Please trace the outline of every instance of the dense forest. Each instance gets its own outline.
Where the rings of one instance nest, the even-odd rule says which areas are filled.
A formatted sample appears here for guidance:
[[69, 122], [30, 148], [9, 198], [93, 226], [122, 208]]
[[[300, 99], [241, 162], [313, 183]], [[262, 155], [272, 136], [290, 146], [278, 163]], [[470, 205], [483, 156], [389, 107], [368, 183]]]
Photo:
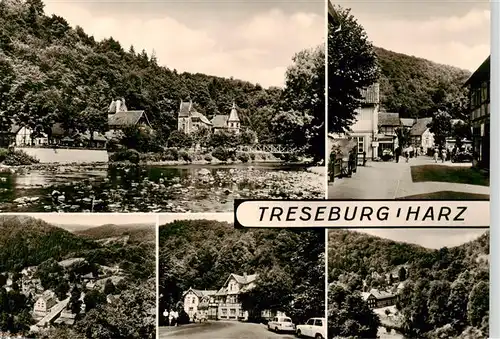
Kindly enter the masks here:
[[[328, 265], [330, 287], [329, 298], [329, 313], [343, 315], [343, 317], [330, 317], [329, 322], [329, 336], [341, 335], [345, 337], [354, 336], [366, 338], [377, 332], [381, 320], [365, 305], [358, 292], [372, 288], [390, 288], [392, 279], [405, 283], [396, 307], [400, 318], [400, 323], [397, 328], [408, 338], [488, 338], [489, 282], [489, 231], [473, 241], [456, 247], [433, 250], [414, 245], [387, 240], [357, 232], [343, 231], [330, 231]], [[388, 282], [387, 274], [391, 275]]]
[[12, 122], [31, 127], [36, 133], [49, 132], [54, 123], [62, 123], [64, 128], [82, 131], [107, 131], [107, 110], [111, 100], [124, 97], [128, 109], [144, 110], [157, 133], [155, 141], [166, 143], [171, 132], [177, 129], [177, 114], [181, 100], [193, 100], [196, 109], [210, 118], [217, 114], [228, 114], [234, 100], [238, 108], [242, 126], [257, 133], [260, 141], [264, 143], [276, 143], [283, 136], [294, 135], [292, 142], [308, 151], [322, 155], [318, 135], [324, 140], [324, 48], [301, 51], [290, 62], [291, 66], [284, 76], [286, 80], [285, 88], [263, 88], [259, 85], [232, 78], [228, 79], [204, 74], [178, 73], [175, 69], [161, 66], [154, 54], [149, 55], [144, 51], [135, 51], [133, 46], [123, 46], [111, 37], [98, 42], [80, 27], [72, 28], [65, 19], [56, 15], [48, 16], [44, 14], [43, 0], [1, 0], [0, 5], [0, 95], [1, 129], [7, 129]]
[[203, 289], [220, 289], [230, 273], [243, 274], [259, 274], [256, 287], [241, 297], [243, 307], [255, 314], [263, 310], [284, 311], [295, 321], [303, 321], [310, 317], [321, 316], [324, 312], [324, 231], [304, 230], [291, 231], [287, 230], [265, 229], [259, 230], [235, 229], [232, 224], [208, 220], [183, 220], [160, 226], [159, 237], [159, 246], [160, 310], [175, 308], [182, 311], [183, 294], [188, 288]]
[[88, 238], [97, 240], [100, 239], [129, 236], [129, 242], [155, 242], [155, 231], [154, 226], [147, 224], [130, 224], [117, 226], [112, 224], [101, 225], [103, 226], [94, 227], [75, 232], [77, 235]]
[[[132, 241], [127, 243], [113, 242], [105, 245], [93, 240], [79, 236], [35, 218], [22, 216], [5, 216], [0, 219], [0, 263], [5, 273], [0, 275], [0, 330], [27, 333], [32, 322], [31, 311], [34, 296], [25, 296], [20, 292], [21, 276], [20, 271], [27, 266], [37, 266], [35, 276], [39, 278], [44, 290], [53, 290], [61, 301], [70, 293], [70, 308], [77, 316], [75, 326], [71, 328], [60, 328], [44, 334], [41, 338], [115, 338], [119, 337], [136, 338], [155, 338], [155, 284], [156, 280], [155, 263], [155, 242], [147, 240], [155, 238], [154, 227], [142, 228], [150, 232], [145, 237], [144, 242]], [[81, 279], [84, 274], [99, 272], [99, 265], [112, 266], [116, 265], [123, 270], [125, 278], [115, 285], [107, 280], [104, 291], [92, 290], [86, 291]], [[58, 261], [70, 258], [84, 258], [83, 262], [75, 263], [67, 267], [59, 266]], [[81, 291], [85, 292], [86, 313], [79, 313], [81, 303], [78, 299]], [[8, 271], [12, 276], [12, 289], [8, 293], [4, 287]], [[118, 301], [110, 304], [106, 302], [106, 294], [119, 295]]]
[[380, 71], [379, 77], [381, 101], [383, 108], [390, 112], [399, 112], [402, 117], [430, 117], [440, 109], [449, 111], [454, 118], [462, 118], [463, 111], [461, 109], [467, 92], [463, 86], [471, 74], [469, 71], [446, 65], [439, 64], [425, 59], [394, 52], [378, 47], [374, 47]]

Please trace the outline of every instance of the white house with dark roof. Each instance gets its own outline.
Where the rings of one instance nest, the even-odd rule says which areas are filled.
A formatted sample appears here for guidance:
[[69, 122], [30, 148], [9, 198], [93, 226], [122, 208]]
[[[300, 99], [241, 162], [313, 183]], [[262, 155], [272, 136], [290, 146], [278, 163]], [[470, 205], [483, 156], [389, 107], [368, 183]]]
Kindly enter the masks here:
[[108, 112], [108, 122], [109, 130], [108, 135], [112, 135], [122, 130], [127, 127], [134, 126], [143, 127], [147, 127], [151, 128], [151, 125], [146, 114], [144, 110], [128, 110], [124, 98], [117, 100], [112, 100], [109, 107]]
[[212, 122], [209, 121], [208, 118], [194, 108], [192, 100], [188, 102], [181, 101], [178, 114], [178, 130], [184, 132], [185, 134], [189, 134], [201, 128], [205, 128], [212, 129]]
[[415, 123], [410, 130], [411, 143], [413, 147], [423, 150], [422, 154], [426, 154], [435, 147], [434, 134], [430, 130], [428, 126], [432, 121], [431, 117], [426, 118], [421, 118], [417, 119]]
[[398, 113], [384, 112], [378, 112], [378, 130], [377, 139], [379, 144], [378, 149], [378, 154], [381, 155], [384, 150], [387, 149], [394, 151], [398, 146], [398, 141], [396, 131], [397, 128], [401, 127], [401, 121]]
[[184, 308], [185, 312], [189, 315], [190, 320], [193, 321], [195, 315], [202, 314], [206, 315], [208, 319], [209, 307], [210, 301], [215, 302], [215, 298], [214, 297], [217, 291], [215, 290], [200, 290], [191, 288], [184, 293]]
[[195, 314], [200, 315], [205, 315], [208, 319], [240, 320], [247, 321], [249, 315], [247, 311], [243, 310], [241, 303], [239, 299], [240, 294], [244, 293], [255, 287], [256, 281], [259, 275], [255, 274], [248, 275], [245, 273], [241, 275], [233, 273], [229, 275], [224, 284], [219, 290], [199, 290], [191, 288], [184, 293], [184, 309], [192, 321]]
[[376, 83], [360, 91], [362, 98], [361, 106], [356, 111], [356, 120], [352, 125], [349, 132], [344, 134], [329, 134], [329, 153], [339, 148], [339, 144], [347, 145], [350, 151], [351, 145], [357, 146], [357, 151], [361, 158], [366, 152], [366, 159], [376, 159], [379, 155], [378, 151], [379, 143], [378, 139], [379, 125], [378, 121], [379, 119], [380, 95], [379, 83]]
[[215, 115], [212, 119], [212, 123], [215, 134], [220, 131], [227, 131], [232, 132], [238, 134], [240, 131], [240, 121], [236, 107], [235, 101], [233, 102], [231, 110], [229, 115]]
[[50, 291], [47, 291], [40, 296], [39, 296], [37, 300], [35, 301], [34, 308], [33, 312], [35, 316], [42, 316], [40, 317], [46, 316], [57, 303], [57, 300], [54, 294]]

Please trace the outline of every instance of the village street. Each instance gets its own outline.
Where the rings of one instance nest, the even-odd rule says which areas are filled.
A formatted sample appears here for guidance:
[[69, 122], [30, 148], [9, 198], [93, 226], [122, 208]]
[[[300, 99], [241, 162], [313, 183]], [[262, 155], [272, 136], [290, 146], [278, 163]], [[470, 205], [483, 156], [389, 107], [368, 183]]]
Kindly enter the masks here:
[[174, 327], [160, 327], [158, 330], [160, 339], [167, 338], [179, 338], [188, 339], [192, 338], [209, 339], [248, 339], [252, 338], [267, 339], [276, 339], [274, 338], [288, 339], [295, 338], [295, 334], [278, 334], [268, 331], [265, 325], [261, 324], [249, 323], [233, 321], [215, 321], [211, 322], [207, 322], [185, 325]]
[[398, 164], [394, 161], [382, 162], [376, 162], [368, 161], [365, 166], [358, 166], [357, 171], [351, 178], [334, 179], [336, 180], [328, 185], [328, 199], [397, 199], [410, 196], [421, 195], [437, 192], [458, 192], [469, 194], [489, 195], [489, 187], [486, 186], [445, 182], [428, 181], [422, 182], [413, 182], [411, 172], [411, 166], [428, 165], [439, 165], [455, 167], [470, 167], [471, 163], [452, 163], [450, 160], [443, 163], [439, 160], [436, 164], [433, 158], [426, 156], [420, 156], [416, 158], [411, 158], [407, 164], [405, 158], [401, 158]]

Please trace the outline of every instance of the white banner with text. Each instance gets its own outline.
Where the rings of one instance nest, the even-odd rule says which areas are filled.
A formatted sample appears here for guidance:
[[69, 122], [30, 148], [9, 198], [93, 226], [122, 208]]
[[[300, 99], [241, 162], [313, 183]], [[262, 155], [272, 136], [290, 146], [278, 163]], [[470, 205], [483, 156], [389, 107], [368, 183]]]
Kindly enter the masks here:
[[246, 200], [235, 202], [235, 226], [241, 227], [352, 227], [489, 227], [490, 219], [490, 202], [485, 200], [461, 201], [409, 201], [394, 201], [390, 200], [378, 201], [343, 201], [321, 200], [307, 201], [295, 200], [291, 201], [277, 200]]

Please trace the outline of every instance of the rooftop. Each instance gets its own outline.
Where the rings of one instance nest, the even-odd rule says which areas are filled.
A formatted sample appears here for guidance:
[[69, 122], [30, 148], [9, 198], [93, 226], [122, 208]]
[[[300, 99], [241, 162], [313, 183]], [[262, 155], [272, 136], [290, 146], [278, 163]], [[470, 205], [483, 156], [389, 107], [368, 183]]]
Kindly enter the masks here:
[[410, 135], [413, 136], [420, 136], [427, 130], [428, 126], [432, 121], [432, 117], [428, 117], [426, 118], [422, 118], [418, 119], [411, 129], [410, 131]]

